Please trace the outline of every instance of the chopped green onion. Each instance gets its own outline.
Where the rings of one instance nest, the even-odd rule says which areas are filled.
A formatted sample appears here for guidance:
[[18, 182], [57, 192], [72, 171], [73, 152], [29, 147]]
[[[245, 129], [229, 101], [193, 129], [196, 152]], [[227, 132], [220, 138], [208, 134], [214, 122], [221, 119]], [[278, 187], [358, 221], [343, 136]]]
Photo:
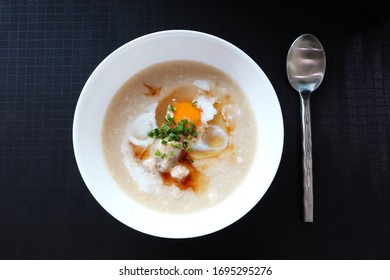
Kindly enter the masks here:
[[176, 143], [171, 143], [173, 142], [170, 143], [171, 147], [179, 149], [181, 147], [180, 144]]
[[[196, 125], [186, 119], [184, 119], [176, 123], [173, 118], [172, 114], [168, 112], [166, 115], [164, 124], [162, 124], [160, 128], [155, 128], [148, 132], [147, 133], [148, 136], [155, 139], [161, 139], [161, 144], [166, 145], [164, 144], [170, 143], [170, 146], [177, 149], [182, 149], [182, 152], [188, 151], [192, 151], [190, 140], [194, 137], [198, 137], [198, 133], [196, 130]], [[169, 155], [173, 156], [174, 152], [172, 151], [168, 154], [164, 153], [163, 155], [160, 150], [156, 150], [155, 155], [164, 158]], [[172, 111], [177, 110], [171, 105], [168, 106], [168, 111]], [[193, 102], [193, 106], [197, 104], [197, 102]]]
[[168, 134], [168, 137], [174, 140], [179, 141], [180, 140], [180, 136], [179, 136], [176, 134], [172, 132]]
[[182, 132], [184, 128], [183, 125], [179, 125], [173, 130], [176, 132]]

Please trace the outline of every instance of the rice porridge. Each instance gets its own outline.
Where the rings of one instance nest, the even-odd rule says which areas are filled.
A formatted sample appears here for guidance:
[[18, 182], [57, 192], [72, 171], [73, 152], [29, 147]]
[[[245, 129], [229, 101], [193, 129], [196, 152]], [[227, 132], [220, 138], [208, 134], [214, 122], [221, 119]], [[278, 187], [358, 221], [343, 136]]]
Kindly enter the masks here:
[[240, 88], [229, 76], [212, 66], [200, 62], [184, 60], [176, 60], [155, 64], [139, 72], [128, 80], [114, 96], [105, 114], [102, 133], [103, 151], [108, 168], [114, 179], [125, 192], [141, 204], [155, 210], [175, 214], [195, 212], [216, 205], [233, 193], [245, 177], [255, 154], [257, 134], [253, 108]]

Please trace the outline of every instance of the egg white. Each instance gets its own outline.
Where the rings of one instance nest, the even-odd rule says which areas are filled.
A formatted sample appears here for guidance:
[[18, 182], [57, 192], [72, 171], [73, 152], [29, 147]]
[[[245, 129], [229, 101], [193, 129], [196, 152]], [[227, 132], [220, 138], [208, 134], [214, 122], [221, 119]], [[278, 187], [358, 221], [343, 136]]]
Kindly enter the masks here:
[[158, 103], [153, 103], [146, 108], [146, 110], [135, 119], [134, 122], [130, 122], [126, 133], [130, 142], [137, 146], [146, 147], [150, 145], [153, 139], [148, 136], [148, 132], [157, 127], [156, 120], [155, 111], [157, 107]]
[[217, 111], [214, 106], [215, 100], [215, 98], [209, 98], [202, 95], [201, 95], [194, 99], [197, 108], [201, 111], [201, 124], [205, 124], [212, 120], [217, 113]]
[[[206, 130], [201, 137], [199, 137], [197, 141], [191, 146], [194, 151], [201, 151], [205, 152], [210, 151], [221, 151], [227, 147], [228, 143], [228, 136], [226, 132], [220, 126], [216, 125], [209, 125]], [[210, 142], [212, 142], [217, 137], [222, 140], [217, 146], [210, 146]]]

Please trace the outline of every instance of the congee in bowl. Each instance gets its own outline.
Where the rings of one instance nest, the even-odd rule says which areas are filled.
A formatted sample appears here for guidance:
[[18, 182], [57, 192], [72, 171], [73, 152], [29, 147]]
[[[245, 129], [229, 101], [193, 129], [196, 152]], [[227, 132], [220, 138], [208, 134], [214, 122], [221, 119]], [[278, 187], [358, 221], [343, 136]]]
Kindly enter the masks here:
[[181, 214], [201, 210], [207, 207], [215, 206], [233, 192], [240, 184], [247, 174], [256, 149], [257, 130], [252, 106], [239, 86], [226, 74], [213, 66], [197, 61], [175, 60], [159, 63], [148, 67], [127, 80], [113, 98], [105, 115], [102, 134], [104, 156], [111, 174], [125, 192], [141, 203], [158, 211]]
[[149, 235], [168, 238], [185, 238], [196, 237], [222, 230], [248, 213], [260, 200], [270, 186], [279, 166], [283, 145], [283, 124], [280, 106], [275, 92], [269, 80], [259, 66], [244, 52], [227, 41], [209, 34], [187, 30], [169, 30], [148, 34], [135, 39], [115, 50], [98, 65], [85, 84], [76, 106], [73, 127], [73, 144], [76, 161], [84, 182], [95, 199], [105, 210], [119, 221], [136, 230]]

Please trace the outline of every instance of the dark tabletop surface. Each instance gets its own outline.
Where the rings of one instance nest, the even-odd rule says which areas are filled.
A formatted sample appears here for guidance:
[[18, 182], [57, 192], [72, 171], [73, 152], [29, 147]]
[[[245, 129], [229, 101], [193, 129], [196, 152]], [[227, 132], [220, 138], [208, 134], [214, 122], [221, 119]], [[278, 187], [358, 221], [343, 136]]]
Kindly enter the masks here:
[[[372, 1], [363, 6], [354, 1], [336, 1], [317, 5], [301, 2], [287, 5], [278, 1], [269, 1], [256, 3], [220, 1], [80, 1], [0, 0], [0, 259], [390, 259], [390, 21], [385, 8]], [[274, 87], [282, 109], [285, 133], [283, 154], [275, 179], [261, 201], [244, 217], [225, 229], [203, 237], [177, 240], [149, 236], [131, 229], [108, 214], [95, 200], [82, 180], [75, 161], [72, 142], [72, 126], [75, 107], [82, 88], [95, 67], [110, 53], [126, 42], [148, 33], [168, 29], [190, 29], [209, 33], [230, 41], [254, 59], [266, 74]], [[302, 33], [313, 33], [322, 43], [327, 55], [327, 67], [324, 81], [311, 97], [315, 219], [313, 225], [302, 221], [302, 156], [299, 97], [289, 84], [285, 73], [287, 52], [291, 43]]]

